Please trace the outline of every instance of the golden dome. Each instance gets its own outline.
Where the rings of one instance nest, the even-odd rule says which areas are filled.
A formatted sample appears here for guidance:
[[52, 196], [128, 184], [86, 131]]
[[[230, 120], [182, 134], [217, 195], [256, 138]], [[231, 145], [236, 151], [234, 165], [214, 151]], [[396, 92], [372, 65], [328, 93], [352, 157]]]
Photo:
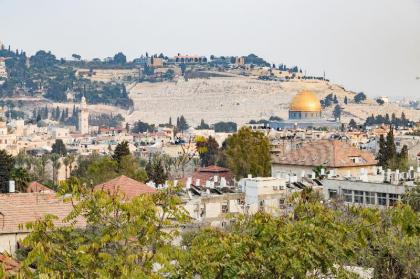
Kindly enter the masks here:
[[293, 97], [289, 107], [289, 111], [304, 112], [321, 112], [321, 106], [320, 101], [314, 93], [309, 91], [302, 91]]

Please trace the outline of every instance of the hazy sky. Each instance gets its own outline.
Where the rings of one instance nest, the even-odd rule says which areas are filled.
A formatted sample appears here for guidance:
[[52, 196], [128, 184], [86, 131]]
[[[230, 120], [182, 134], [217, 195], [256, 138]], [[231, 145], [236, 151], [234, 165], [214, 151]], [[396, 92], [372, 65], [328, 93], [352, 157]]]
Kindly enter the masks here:
[[50, 50], [59, 57], [70, 57], [73, 52], [87, 58], [111, 56], [121, 50], [131, 59], [145, 52], [172, 55], [179, 53], [207, 55], [243, 55], [255, 53], [273, 63], [284, 63], [301, 67], [311, 74], [321, 75], [325, 69], [327, 77], [351, 90], [363, 91], [372, 97], [386, 95], [400, 98], [407, 96], [420, 98], [420, 79], [416, 81], [416, 76], [420, 76], [420, 0], [222, 0], [51, 0], [0, 0], [0, 41], [15, 48], [23, 49], [31, 54], [40, 49]]

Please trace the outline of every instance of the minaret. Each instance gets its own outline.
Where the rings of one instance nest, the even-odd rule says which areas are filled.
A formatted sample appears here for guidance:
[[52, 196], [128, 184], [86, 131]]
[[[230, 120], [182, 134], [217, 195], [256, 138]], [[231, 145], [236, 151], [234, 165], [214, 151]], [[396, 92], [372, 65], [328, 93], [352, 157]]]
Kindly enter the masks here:
[[89, 118], [89, 113], [86, 102], [86, 97], [85, 99], [84, 94], [81, 99], [80, 112], [79, 110], [78, 121], [78, 128], [80, 133], [83, 134], [88, 134], [89, 132], [89, 126], [88, 122]]

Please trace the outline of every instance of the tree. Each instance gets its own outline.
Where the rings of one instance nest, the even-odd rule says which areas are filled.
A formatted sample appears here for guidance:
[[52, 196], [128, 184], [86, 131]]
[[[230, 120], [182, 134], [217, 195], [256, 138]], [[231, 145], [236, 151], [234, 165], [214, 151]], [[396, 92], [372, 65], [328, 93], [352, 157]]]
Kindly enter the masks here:
[[349, 123], [349, 127], [352, 129], [356, 129], [357, 128], [357, 124], [353, 118], [352, 118]]
[[53, 183], [56, 185], [58, 182], [58, 171], [61, 166], [61, 164], [60, 160], [61, 156], [60, 157], [59, 153], [52, 153], [50, 157], [50, 159], [52, 163], [53, 179]]
[[408, 149], [407, 145], [403, 145], [403, 146], [397, 156], [398, 165], [397, 168], [402, 171], [407, 171], [409, 168], [408, 163], [409, 165], [408, 158]]
[[206, 122], [205, 124], [204, 119], [201, 119], [200, 125], [196, 127], [196, 129], [201, 130], [211, 129], [210, 128], [210, 127]]
[[151, 132], [154, 130], [154, 126], [149, 124], [145, 122], [139, 121], [138, 121], [134, 123], [132, 130], [132, 132], [136, 133], [140, 133]]
[[72, 54], [72, 57], [75, 59], [80, 61], [81, 60], [81, 56], [77, 54]]
[[127, 141], [123, 141], [117, 145], [112, 156], [112, 159], [116, 161], [119, 165], [121, 163], [122, 157], [130, 155], [130, 151], [129, 149], [128, 142]]
[[387, 167], [389, 167], [392, 169], [394, 169], [398, 163], [397, 160], [397, 154], [394, 136], [392, 127], [390, 127], [390, 129], [386, 137], [386, 146], [385, 144], [386, 149], [385, 151], [387, 162]]
[[243, 127], [236, 133], [226, 139], [226, 148], [224, 151], [226, 158], [226, 163], [227, 165], [235, 175], [237, 179], [245, 177], [249, 174], [256, 176], [261, 176], [265, 177], [270, 175], [271, 169], [270, 144], [268, 139], [262, 132], [252, 132], [248, 127]]
[[276, 116], [270, 116], [269, 121], [279, 121], [279, 122], [284, 120], [280, 117]]
[[378, 98], [377, 100], [376, 98], [376, 102], [380, 105], [383, 105], [385, 103], [383, 99]]
[[[293, 213], [278, 217], [274, 217], [263, 212], [250, 216], [241, 216], [232, 226], [222, 230], [208, 228], [184, 235], [182, 244], [186, 255], [180, 259], [177, 271], [178, 278], [323, 278], [327, 277], [338, 278], [359, 278], [353, 273], [346, 266], [363, 263], [363, 267], [372, 267], [375, 273], [373, 278], [415, 278], [419, 268], [420, 245], [418, 241], [418, 230], [412, 227], [420, 224], [418, 216], [408, 207], [396, 208], [382, 212], [376, 209], [344, 208], [332, 209], [313, 199], [310, 191], [302, 191], [293, 203]], [[409, 251], [415, 251], [412, 256]]]
[[52, 145], [52, 149], [51, 153], [56, 154], [58, 154], [62, 156], [65, 156], [67, 153], [66, 147], [62, 139], [56, 139], [54, 144]]
[[[181, 225], [189, 219], [181, 206], [183, 201], [172, 193], [180, 190], [172, 187], [162, 190], [155, 194], [142, 195], [127, 201], [117, 194], [109, 194], [104, 191], [90, 191], [75, 180], [71, 181], [62, 185], [63, 192], [72, 192], [74, 210], [62, 221], [63, 225], [59, 227], [55, 226], [53, 221], [59, 218], [50, 215], [28, 224], [27, 228], [31, 232], [23, 244], [31, 249], [23, 262], [22, 272], [25, 278], [53, 277], [58, 278], [82, 278], [86, 277], [99, 278], [107, 277], [116, 278], [162, 278], [172, 273], [174, 255], [179, 254], [179, 249], [172, 245], [178, 234]], [[80, 228], [79, 221], [82, 217], [86, 225]]]
[[386, 169], [388, 164], [387, 150], [386, 145], [385, 139], [383, 135], [380, 135], [379, 142], [379, 150], [376, 158], [378, 162], [378, 165], [381, 166]]
[[340, 120], [341, 118], [342, 109], [341, 109], [340, 105], [337, 104], [334, 108], [333, 113], [334, 117], [336, 120]]
[[214, 124], [214, 128], [215, 132], [219, 132], [232, 133], [237, 131], [237, 124], [233, 122], [218, 122]]
[[199, 136], [195, 139], [196, 144], [196, 148], [199, 154], [200, 158], [200, 165], [203, 167], [213, 165], [215, 165], [217, 161], [219, 154], [219, 146], [217, 142], [213, 137], [209, 136], [209, 138], [207, 139], [203, 137]]
[[402, 196], [401, 198], [403, 203], [404, 203], [410, 206], [414, 211], [419, 212], [420, 212], [420, 185], [417, 185], [413, 187], [409, 187]]
[[359, 93], [354, 96], [354, 99], [355, 103], [361, 103], [366, 100], [366, 95], [362, 92]]
[[122, 65], [126, 64], [127, 60], [125, 55], [121, 52], [120, 52], [116, 54], [115, 54], [113, 59], [113, 63], [118, 65]]
[[159, 153], [156, 156], [150, 157], [145, 169], [148, 177], [150, 181], [152, 181], [157, 185], [161, 185], [165, 183], [168, 177], [168, 175], [165, 170], [163, 165], [163, 161]]
[[188, 130], [189, 126], [184, 116], [182, 114], [179, 119], [179, 121], [177, 121], [177, 129], [182, 132]]
[[27, 170], [23, 168], [19, 167], [21, 168], [14, 168], [11, 172], [11, 177], [15, 182], [16, 190], [20, 192], [26, 192], [26, 191], [28, 184], [31, 180], [31, 176]]
[[8, 185], [11, 175], [12, 170], [14, 165], [14, 160], [13, 156], [9, 155], [5, 150], [0, 150], [0, 191], [3, 192], [7, 192], [8, 190]]

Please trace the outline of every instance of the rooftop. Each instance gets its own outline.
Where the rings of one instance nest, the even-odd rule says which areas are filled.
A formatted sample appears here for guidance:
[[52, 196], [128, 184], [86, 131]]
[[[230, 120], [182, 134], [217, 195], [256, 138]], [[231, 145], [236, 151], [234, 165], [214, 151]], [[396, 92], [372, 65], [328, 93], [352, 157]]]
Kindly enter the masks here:
[[96, 190], [102, 190], [108, 192], [112, 194], [119, 192], [124, 195], [125, 198], [130, 199], [143, 194], [155, 193], [157, 190], [143, 183], [130, 178], [123, 175], [118, 177], [98, 185], [93, 188]]
[[46, 193], [11, 193], [7, 194], [0, 194], [0, 234], [23, 232], [28, 232], [24, 225], [29, 222], [33, 222], [42, 218], [51, 213], [59, 218], [54, 223], [59, 226], [65, 223], [61, 221], [74, 209], [70, 202], [65, 202], [62, 197], [58, 197], [54, 194]]
[[363, 151], [344, 142], [337, 140], [320, 140], [307, 143], [300, 148], [292, 150], [281, 157], [276, 157], [272, 160], [274, 164], [306, 166], [322, 166], [334, 168], [339, 167], [373, 166], [377, 163], [373, 154], [369, 152]]

